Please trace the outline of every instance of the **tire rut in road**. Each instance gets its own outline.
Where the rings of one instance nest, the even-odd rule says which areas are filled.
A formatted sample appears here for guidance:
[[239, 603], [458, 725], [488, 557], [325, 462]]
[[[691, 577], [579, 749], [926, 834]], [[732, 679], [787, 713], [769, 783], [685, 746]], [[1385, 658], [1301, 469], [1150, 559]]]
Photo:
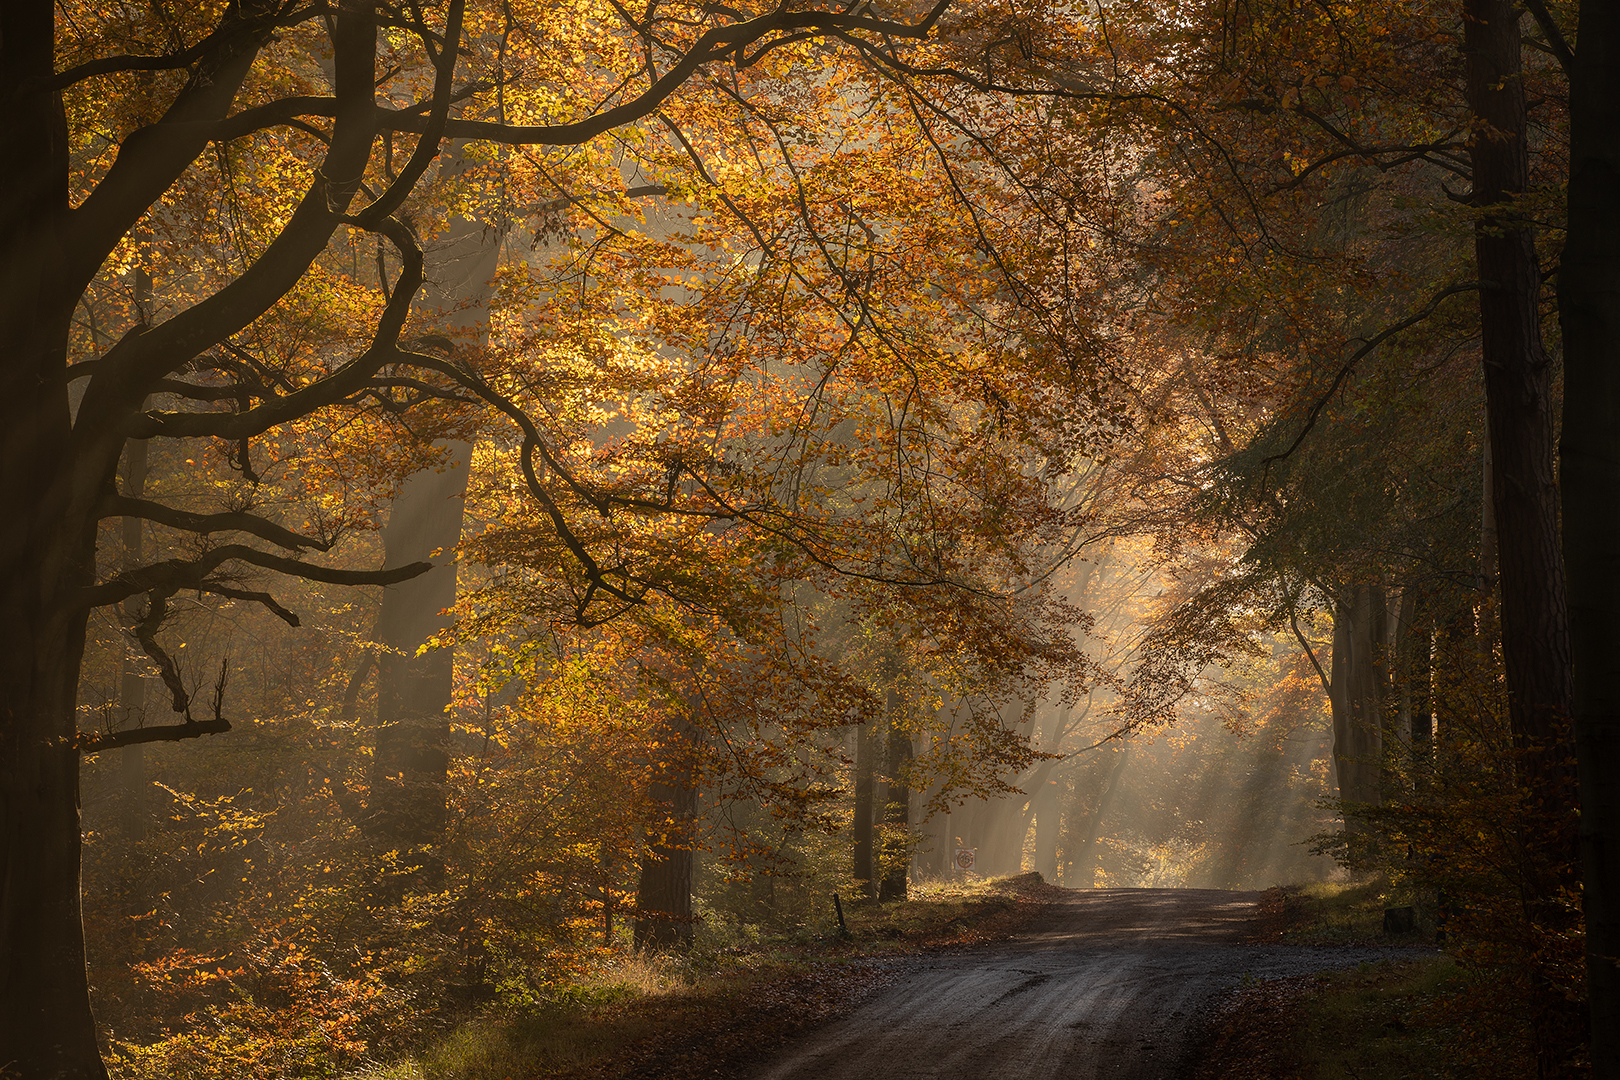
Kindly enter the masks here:
[[852, 1014], [800, 1040], [772, 1061], [748, 1074], [754, 1080], [1094, 1080], [1175, 1080], [1217, 1000], [1246, 976], [1269, 978], [1350, 966], [1406, 951], [1247, 944], [1260, 894], [1199, 890], [1075, 890], [1051, 907], [1028, 931], [1002, 947], [905, 961], [891, 985]]

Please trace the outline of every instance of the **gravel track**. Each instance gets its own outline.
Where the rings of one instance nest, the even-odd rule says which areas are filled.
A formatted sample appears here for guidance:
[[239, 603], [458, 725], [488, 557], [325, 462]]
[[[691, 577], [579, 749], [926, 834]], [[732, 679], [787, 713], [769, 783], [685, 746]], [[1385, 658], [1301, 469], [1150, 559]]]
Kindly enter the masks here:
[[1408, 954], [1410, 950], [1244, 944], [1254, 933], [1259, 893], [1180, 889], [1068, 890], [1021, 934], [1004, 945], [897, 961], [890, 984], [848, 1016], [802, 1038], [749, 1075], [752, 1080], [920, 1080], [924, 1078], [1022, 1080], [1171, 1080], [1184, 1074], [1215, 1003], [1246, 976], [1262, 979], [1298, 975]]

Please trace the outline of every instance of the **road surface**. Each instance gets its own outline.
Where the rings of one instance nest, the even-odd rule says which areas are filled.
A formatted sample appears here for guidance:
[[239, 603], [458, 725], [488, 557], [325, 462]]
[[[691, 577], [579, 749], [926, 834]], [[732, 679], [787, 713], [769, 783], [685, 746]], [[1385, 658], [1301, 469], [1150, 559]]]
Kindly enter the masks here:
[[752, 1080], [1101, 1080], [1176, 1080], [1216, 1001], [1245, 977], [1270, 978], [1351, 966], [1404, 951], [1360, 947], [1332, 948], [1249, 944], [1260, 893], [1178, 889], [1148, 890], [1070, 890], [1020, 936], [1001, 946], [903, 961], [892, 983], [848, 1016], [802, 1038], [749, 1074]]

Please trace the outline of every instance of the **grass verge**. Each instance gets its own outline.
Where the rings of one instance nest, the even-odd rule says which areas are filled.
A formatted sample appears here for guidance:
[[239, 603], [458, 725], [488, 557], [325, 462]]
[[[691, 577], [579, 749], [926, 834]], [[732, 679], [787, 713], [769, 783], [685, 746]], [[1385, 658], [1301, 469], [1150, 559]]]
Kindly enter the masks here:
[[[1268, 890], [1268, 899], [1280, 897], [1282, 921], [1281, 942], [1295, 944], [1434, 945], [1439, 927], [1440, 909], [1431, 893], [1396, 887], [1381, 876], [1363, 882], [1346, 884], [1319, 882]], [[1385, 915], [1392, 910], [1410, 909], [1414, 918], [1412, 930], [1391, 932], [1385, 929]]]
[[[1527, 1021], [1504, 990], [1486, 975], [1442, 954], [1416, 951], [1408, 958], [1361, 965], [1358, 969], [1258, 982], [1235, 991], [1212, 1020], [1209, 1037], [1183, 1072], [1192, 1080], [1405, 1080], [1415, 1077], [1464, 1080], [1513, 1080], [1534, 1075]], [[1273, 889], [1263, 899], [1258, 941], [1310, 944], [1433, 944], [1432, 908], [1413, 934], [1389, 934], [1382, 929], [1382, 910], [1401, 898], [1377, 880], [1356, 885]]]
[[914, 889], [914, 899], [888, 904], [844, 904], [849, 937], [830, 936], [811, 942], [767, 939], [702, 956], [647, 958], [627, 957], [544, 1007], [519, 1011], [493, 1011], [467, 1024], [417, 1059], [355, 1073], [351, 1080], [683, 1080], [733, 1072], [772, 1053], [794, 1036], [849, 1011], [891, 975], [880, 959], [928, 950], [964, 947], [1006, 938], [1037, 915], [1055, 890], [1030, 873], [1016, 878]]

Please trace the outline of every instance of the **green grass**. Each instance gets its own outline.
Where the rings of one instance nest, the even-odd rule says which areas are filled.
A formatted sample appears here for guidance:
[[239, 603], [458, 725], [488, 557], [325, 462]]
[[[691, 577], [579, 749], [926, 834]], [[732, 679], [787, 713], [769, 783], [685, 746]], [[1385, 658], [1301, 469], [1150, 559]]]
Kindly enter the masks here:
[[[1296, 944], [1332, 944], [1369, 943], [1383, 945], [1434, 944], [1438, 909], [1432, 893], [1392, 885], [1386, 878], [1380, 876], [1366, 881], [1351, 883], [1314, 882], [1284, 890], [1284, 913], [1287, 925], [1282, 940]], [[1387, 934], [1382, 928], [1386, 908], [1413, 906], [1416, 914], [1416, 929], [1413, 933]]]

